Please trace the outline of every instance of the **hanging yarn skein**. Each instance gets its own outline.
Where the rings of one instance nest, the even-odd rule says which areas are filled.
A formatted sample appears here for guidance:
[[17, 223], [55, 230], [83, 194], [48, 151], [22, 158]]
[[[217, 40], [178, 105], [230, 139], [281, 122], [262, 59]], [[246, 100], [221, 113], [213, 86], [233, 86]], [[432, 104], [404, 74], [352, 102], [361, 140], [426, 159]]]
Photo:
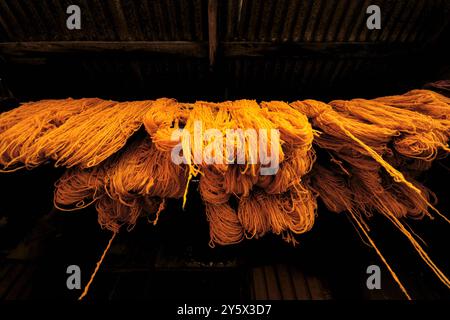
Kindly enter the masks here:
[[429, 90], [413, 90], [404, 94], [373, 99], [336, 100], [326, 103], [314, 100], [306, 100], [287, 103], [279, 101], [257, 102], [252, 100], [182, 103], [173, 99], [163, 98], [151, 101], [117, 102], [94, 98], [38, 101], [24, 104], [13, 110], [0, 114], [0, 171], [7, 172], [33, 168], [48, 162], [68, 169], [55, 185], [54, 203], [57, 208], [67, 211], [83, 209], [91, 205], [97, 210], [99, 225], [117, 234], [124, 227], [131, 230], [143, 215], [155, 225], [168, 199], [181, 199], [185, 208], [191, 181], [198, 178], [198, 190], [205, 206], [205, 217], [209, 223], [211, 246], [236, 244], [248, 238], [259, 238], [269, 233], [280, 235], [286, 242], [297, 243], [295, 236], [311, 230], [317, 217], [317, 197], [332, 212], [348, 214], [358, 231], [372, 245], [403, 290], [403, 286], [370, 237], [370, 217], [379, 213], [405, 235], [419, 255], [444, 284], [450, 287], [450, 281], [425, 252], [417, 237], [406, 225], [405, 218], [420, 219], [437, 215], [449, 223], [448, 218], [434, 207], [437, 200], [433, 192], [420, 182], [421, 173], [429, 169], [435, 161], [446, 156], [450, 150], [450, 98]]

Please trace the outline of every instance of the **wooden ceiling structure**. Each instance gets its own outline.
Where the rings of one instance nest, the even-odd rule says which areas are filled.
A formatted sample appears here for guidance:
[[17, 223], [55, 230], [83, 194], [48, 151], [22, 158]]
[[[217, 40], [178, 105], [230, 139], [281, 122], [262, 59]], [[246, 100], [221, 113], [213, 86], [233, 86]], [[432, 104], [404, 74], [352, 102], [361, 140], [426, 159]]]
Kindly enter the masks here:
[[[45, 0], [37, 2], [22, 0], [2, 0], [0, 6], [0, 76], [10, 92], [22, 100], [56, 97], [98, 96], [119, 99], [141, 99], [169, 96], [187, 100], [203, 99], [218, 100], [246, 97], [258, 99], [333, 98], [387, 94], [423, 85], [424, 83], [448, 77], [450, 73], [448, 57], [450, 2], [443, 0], [379, 0], [373, 1], [331, 0], [150, 0], [136, 1], [114, 0]], [[82, 26], [80, 30], [66, 29], [66, 7], [76, 3], [81, 8]], [[369, 30], [366, 26], [367, 17], [366, 8], [373, 3], [381, 7], [382, 25], [381, 30]]]

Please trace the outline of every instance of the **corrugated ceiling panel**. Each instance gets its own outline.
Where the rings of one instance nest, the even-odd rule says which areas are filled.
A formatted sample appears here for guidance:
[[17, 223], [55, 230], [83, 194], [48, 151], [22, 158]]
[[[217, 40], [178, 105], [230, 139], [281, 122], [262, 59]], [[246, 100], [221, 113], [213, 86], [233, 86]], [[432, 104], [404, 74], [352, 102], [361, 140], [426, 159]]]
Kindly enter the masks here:
[[[347, 0], [317, 0], [313, 1], [287, 0], [232, 0], [221, 2], [221, 40], [226, 41], [319, 42], [323, 41], [352, 42], [376, 41], [389, 42], [400, 41], [407, 42], [424, 40], [419, 37], [422, 33], [438, 35], [447, 24], [450, 11], [450, 2], [443, 0], [363, 0], [359, 1]], [[382, 30], [368, 30], [365, 25], [368, 15], [366, 11], [367, 7], [373, 4], [380, 5], [382, 17]]]
[[[112, 41], [119, 40], [142, 41], [202, 41], [207, 39], [207, 0], [143, 0], [139, 1], [111, 0], [106, 1], [98, 0], [43, 0], [39, 1], [19, 0], [1, 0], [0, 5], [0, 41], [70, 41], [83, 40]], [[73, 4], [79, 5], [81, 12], [81, 30], [70, 30], [66, 29], [67, 7]]]

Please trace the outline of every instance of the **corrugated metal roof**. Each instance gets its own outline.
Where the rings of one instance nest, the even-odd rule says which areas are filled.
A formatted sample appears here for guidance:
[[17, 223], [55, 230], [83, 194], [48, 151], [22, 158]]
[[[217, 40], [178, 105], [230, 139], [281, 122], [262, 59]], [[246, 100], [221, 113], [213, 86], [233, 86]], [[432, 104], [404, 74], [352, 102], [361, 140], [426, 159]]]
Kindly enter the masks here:
[[[0, 41], [71, 41], [82, 40], [89, 41], [100, 40], [111, 41], [120, 40], [139, 41], [146, 40], [155, 41], [159, 40], [168, 41], [184, 40], [189, 41], [202, 41], [207, 39], [207, 0], [155, 0], [135, 1], [113, 0], [104, 1], [96, 0], [43, 0], [38, 2], [26, 0], [1, 0], [0, 5]], [[80, 7], [82, 16], [82, 30], [70, 30], [66, 29], [67, 6], [75, 4]]]
[[[449, 5], [446, 0], [332, 0], [300, 1], [292, 0], [231, 0], [219, 2], [219, 32], [221, 41], [328, 42], [356, 41], [411, 42], [424, 40], [424, 34], [438, 36], [448, 23]], [[208, 0], [151, 0], [136, 1], [114, 0], [103, 1], [99, 0], [45, 0], [37, 2], [26, 0], [2, 0], [0, 4], [0, 41], [37, 41], [52, 40], [56, 41], [97, 40], [113, 41], [118, 40], [167, 40], [202, 41], [207, 40], [207, 12]], [[65, 27], [66, 9], [71, 4], [79, 4], [82, 14], [82, 29], [74, 31]], [[367, 18], [366, 9], [371, 4], [378, 4], [382, 10], [382, 30], [369, 30], [364, 26]]]
[[[441, 70], [446, 70], [444, 49], [449, 36], [450, 2], [445, 0], [308, 0], [242, 0], [218, 1], [218, 49], [214, 72], [209, 68], [208, 45], [208, 3], [215, 0], [150, 0], [135, 1], [115, 0], [44, 0], [40, 1], [18, 0], [1, 0], [0, 5], [0, 59], [3, 55], [7, 82], [16, 95], [28, 97], [48, 96], [56, 92], [62, 95], [112, 94], [133, 97], [137, 91], [149, 97], [166, 94], [179, 96], [200, 94], [206, 98], [209, 94], [221, 99], [242, 96], [250, 97], [267, 94], [273, 97], [297, 94], [317, 95], [350, 92], [364, 86], [391, 87], [400, 80], [404, 87], [421, 84], [419, 79], [434, 80]], [[105, 43], [95, 49], [73, 50], [87, 41], [123, 41], [124, 47], [132, 45], [130, 41], [147, 44], [153, 43], [183, 45], [175, 54], [169, 54], [166, 48], [155, 53], [144, 50], [122, 50], [120, 46], [113, 50], [106, 50]], [[65, 26], [66, 8], [73, 3], [79, 5], [82, 12], [82, 30], [68, 30]], [[366, 9], [369, 4], [379, 4], [382, 14], [382, 30], [368, 30], [365, 25], [367, 17]], [[42, 43], [42, 49], [23, 51], [1, 45], [17, 42], [33, 43], [35, 48]], [[67, 74], [83, 79], [71, 82]], [[64, 90], [63, 78], [69, 87]], [[52, 41], [48, 46], [43, 41]]]
[[[422, 0], [363, 0], [359, 1], [349, 0], [292, 1], [286, 0], [233, 0], [221, 2], [221, 39], [225, 41], [263, 41], [286, 42], [336, 42], [355, 41], [410, 42], [423, 40], [424, 34], [439, 36], [443, 28], [448, 24], [449, 8], [449, 1], [433, 0], [426, 1]], [[366, 8], [374, 4], [380, 6], [382, 14], [382, 30], [368, 30], [365, 25], [367, 17]]]
[[[219, 32], [221, 41], [330, 42], [357, 41], [410, 42], [423, 40], [425, 34], [439, 36], [444, 27], [448, 24], [449, 2], [444, 0], [321, 0], [311, 1], [289, 0], [232, 0], [219, 2]], [[97, 0], [43, 0], [38, 2], [26, 0], [1, 0], [0, 5], [0, 41], [50, 41], [100, 40], [111, 41], [119, 40], [150, 41], [207, 41], [207, 0], [148, 0], [136, 1], [114, 0], [103, 1]], [[74, 3], [80, 6], [82, 14], [82, 29], [74, 31], [65, 28], [66, 8]], [[364, 26], [367, 18], [366, 9], [371, 4], [380, 5], [382, 12], [382, 30], [369, 30]]]

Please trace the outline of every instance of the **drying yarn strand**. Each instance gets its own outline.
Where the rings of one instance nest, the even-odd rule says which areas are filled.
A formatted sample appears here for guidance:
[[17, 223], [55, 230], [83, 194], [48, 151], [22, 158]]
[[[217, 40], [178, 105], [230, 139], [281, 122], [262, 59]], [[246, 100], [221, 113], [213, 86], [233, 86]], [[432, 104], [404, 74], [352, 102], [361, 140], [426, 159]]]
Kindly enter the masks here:
[[[258, 102], [246, 99], [213, 103], [204, 101], [185, 103], [166, 98], [148, 101], [118, 102], [92, 98], [82, 99], [48, 100], [26, 103], [13, 110], [0, 114], [0, 172], [8, 172], [33, 168], [48, 163], [68, 169], [55, 185], [54, 206], [63, 211], [80, 210], [91, 206], [96, 209], [100, 226], [112, 232], [112, 237], [80, 299], [85, 296], [115, 235], [123, 229], [131, 231], [142, 216], [155, 225], [170, 199], [179, 200], [183, 209], [187, 206], [190, 192], [198, 191], [205, 206], [205, 217], [209, 224], [210, 246], [236, 244], [246, 239], [256, 239], [270, 233], [278, 235], [287, 242], [297, 244], [296, 236], [312, 230], [319, 211], [317, 199], [321, 199], [327, 209], [336, 213], [346, 212], [360, 235], [364, 236], [380, 257], [407, 298], [410, 296], [369, 235], [371, 217], [376, 214], [384, 216], [408, 239], [421, 258], [446, 286], [450, 288], [450, 281], [444, 273], [431, 259], [416, 239], [423, 240], [408, 227], [405, 219], [433, 218], [435, 213], [449, 223], [449, 219], [436, 208], [436, 196], [420, 182], [421, 174], [450, 152], [450, 99], [432, 90], [413, 90], [404, 94], [373, 99], [334, 100], [328, 103], [308, 99], [289, 103], [281, 101]], [[278, 160], [276, 168], [271, 174], [261, 174], [268, 167], [267, 158]], [[174, 163], [174, 150], [178, 150], [178, 162]]]

